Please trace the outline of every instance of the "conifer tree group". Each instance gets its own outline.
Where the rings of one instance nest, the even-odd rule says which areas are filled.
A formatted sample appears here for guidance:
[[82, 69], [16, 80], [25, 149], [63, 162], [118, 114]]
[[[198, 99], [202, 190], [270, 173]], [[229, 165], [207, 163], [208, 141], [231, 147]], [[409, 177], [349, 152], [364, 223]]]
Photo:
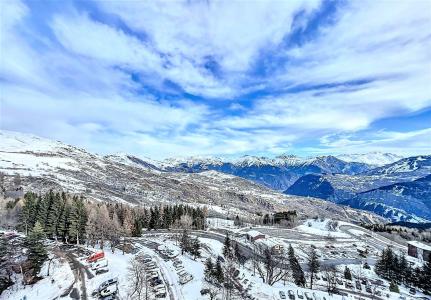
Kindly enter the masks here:
[[[88, 201], [83, 197], [73, 196], [63, 192], [55, 192], [51, 190], [44, 194], [26, 193], [23, 200], [23, 204], [19, 218], [19, 229], [28, 235], [38, 221], [47, 239], [57, 239], [64, 242], [82, 243], [86, 242], [93, 245], [97, 242], [102, 245], [107, 241], [111, 242], [111, 247], [118, 245], [122, 236], [140, 236], [145, 227], [147, 230], [177, 228], [204, 229], [206, 221], [206, 210], [185, 205], [171, 205], [144, 207], [133, 207], [119, 203], [95, 203]], [[199, 257], [199, 251], [195, 250], [194, 256]], [[197, 244], [194, 240], [194, 248], [197, 249]]]
[[397, 255], [391, 248], [388, 247], [383, 250], [375, 265], [374, 269], [377, 274], [382, 277], [393, 282], [393, 287], [395, 290], [395, 285], [401, 284], [405, 284], [409, 286], [415, 286], [425, 291], [431, 291], [431, 256], [429, 261], [424, 263], [422, 268], [417, 267], [413, 268], [408, 262], [404, 254]]

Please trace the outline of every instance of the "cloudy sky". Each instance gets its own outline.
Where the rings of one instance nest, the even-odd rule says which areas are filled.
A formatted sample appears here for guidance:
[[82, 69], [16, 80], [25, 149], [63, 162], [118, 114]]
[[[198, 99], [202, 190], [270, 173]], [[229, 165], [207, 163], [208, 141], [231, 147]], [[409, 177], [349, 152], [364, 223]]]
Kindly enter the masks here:
[[431, 153], [431, 1], [211, 1], [37, 1], [1, 0], [0, 95], [1, 99], [0, 124], [2, 129], [26, 132], [63, 141], [101, 153], [126, 152], [141, 156], [160, 158], [172, 156], [207, 155], [237, 156], [247, 154], [272, 156], [284, 153], [307, 155], [387, 151], [405, 155]]

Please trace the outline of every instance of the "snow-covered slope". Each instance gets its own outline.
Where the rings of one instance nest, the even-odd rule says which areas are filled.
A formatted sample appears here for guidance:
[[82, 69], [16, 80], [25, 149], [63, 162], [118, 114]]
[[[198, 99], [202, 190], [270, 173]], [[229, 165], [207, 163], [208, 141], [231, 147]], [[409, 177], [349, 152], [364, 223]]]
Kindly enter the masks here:
[[169, 202], [182, 202], [194, 205], [207, 205], [210, 210], [224, 213], [253, 215], [267, 211], [295, 209], [303, 216], [319, 216], [362, 221], [379, 220], [377, 216], [316, 199], [285, 195], [238, 177], [211, 170], [193, 173], [161, 171], [157, 162], [152, 162], [124, 154], [105, 156], [96, 155], [69, 145], [25, 134], [5, 131], [1, 131], [0, 156], [0, 172], [6, 174], [4, 181], [5, 194], [18, 188], [14, 182], [18, 173], [21, 178], [20, 187], [38, 192], [61, 188], [70, 192], [84, 194], [86, 197], [101, 201], [122, 201], [138, 205], [153, 203], [158, 204]]
[[344, 161], [349, 162], [356, 162], [368, 164], [368, 165], [381, 166], [393, 163], [403, 158], [402, 156], [396, 154], [379, 152], [368, 152], [370, 153], [356, 154], [347, 154], [337, 155], [336, 157]]

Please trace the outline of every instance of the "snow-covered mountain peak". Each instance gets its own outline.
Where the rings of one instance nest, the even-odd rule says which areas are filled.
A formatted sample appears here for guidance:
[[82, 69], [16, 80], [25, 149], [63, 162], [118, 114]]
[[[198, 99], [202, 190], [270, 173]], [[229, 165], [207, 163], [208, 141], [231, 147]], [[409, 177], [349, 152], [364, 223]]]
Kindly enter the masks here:
[[253, 156], [249, 155], [246, 155], [239, 158], [232, 160], [232, 163], [237, 166], [248, 167], [253, 166], [257, 166], [270, 165], [274, 163], [275, 162], [271, 159], [264, 157]]
[[374, 152], [365, 153], [359, 154], [361, 153], [353, 154], [341, 154], [336, 157], [347, 162], [358, 162], [376, 166], [381, 166], [393, 163], [403, 158], [402, 156], [396, 154], [390, 153], [386, 153], [374, 151]]
[[47, 139], [30, 134], [4, 130], [0, 130], [0, 151], [11, 152], [26, 152], [26, 151], [38, 153], [43, 152], [54, 152], [58, 151], [58, 149], [67, 147], [66, 145], [60, 142]]
[[177, 166], [183, 164], [188, 165], [186, 166], [191, 167], [197, 165], [219, 165], [223, 164], [223, 162], [221, 158], [208, 156], [191, 156], [189, 157], [176, 157], [168, 158], [162, 161], [161, 164], [162, 167]]

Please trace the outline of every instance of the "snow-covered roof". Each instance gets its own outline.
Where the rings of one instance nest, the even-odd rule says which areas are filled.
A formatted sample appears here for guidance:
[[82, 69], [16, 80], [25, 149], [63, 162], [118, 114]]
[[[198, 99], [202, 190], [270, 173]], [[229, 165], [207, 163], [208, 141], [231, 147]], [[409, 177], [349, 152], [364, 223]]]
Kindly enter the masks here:
[[247, 236], [248, 235], [252, 237], [256, 237], [260, 235], [265, 235], [260, 232], [255, 230], [251, 230], [247, 232]]
[[283, 246], [283, 244], [271, 238], [268, 239], [260, 240], [257, 242], [264, 244], [269, 247], [282, 246]]
[[424, 250], [431, 251], [431, 246], [428, 245], [417, 241], [411, 241], [407, 243], [418, 248], [420, 248]]

